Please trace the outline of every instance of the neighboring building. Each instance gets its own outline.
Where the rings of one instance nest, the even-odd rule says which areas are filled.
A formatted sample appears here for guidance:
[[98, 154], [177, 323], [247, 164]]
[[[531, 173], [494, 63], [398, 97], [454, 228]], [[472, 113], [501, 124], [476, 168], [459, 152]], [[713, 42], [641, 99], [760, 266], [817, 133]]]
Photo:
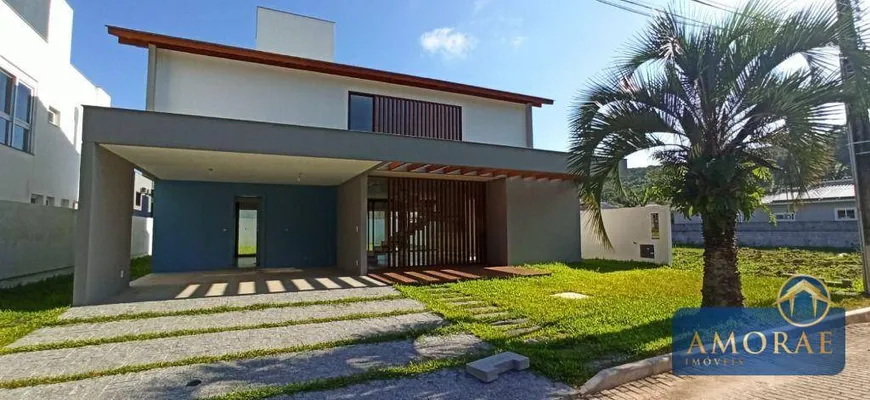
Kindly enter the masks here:
[[73, 208], [77, 207], [79, 188], [79, 169], [82, 138], [82, 105], [109, 106], [110, 98], [103, 90], [95, 86], [70, 64], [70, 58], [73, 21], [73, 11], [64, 0], [0, 0], [0, 67], [0, 172], [0, 200]]
[[134, 192], [133, 203], [133, 215], [141, 217], [151, 217], [153, 205], [153, 189], [154, 185], [152, 181], [147, 178], [139, 171], [134, 171], [134, 183], [133, 188]]
[[86, 107], [82, 175], [82, 209], [78, 222], [78, 237], [88, 244], [77, 249], [75, 304], [96, 302], [127, 286], [126, 261], [129, 226], [122, 210], [104, 206], [130, 195], [131, 171], [136, 167], [155, 179], [153, 266], [154, 272], [181, 272], [245, 267], [338, 267], [352, 274], [364, 274], [371, 268], [447, 265], [502, 265], [551, 260], [580, 260], [580, 221], [576, 190], [566, 169], [565, 153], [532, 149], [532, 108], [553, 103], [549, 99], [332, 62], [334, 23], [258, 7], [257, 50], [229, 46], [115, 27], [108, 29], [121, 43], [148, 49], [147, 111]]
[[[796, 193], [784, 193], [766, 196], [763, 201], [770, 211], [758, 209], [749, 220], [743, 220], [738, 223], [738, 239], [741, 244], [751, 246], [780, 247], [820, 247], [850, 249], [859, 247], [859, 239], [854, 187], [850, 181], [830, 181], [810, 189], [795, 202]], [[703, 244], [700, 227], [701, 221], [699, 217], [688, 219], [674, 212], [673, 237], [674, 243]], [[775, 225], [770, 223], [771, 217], [776, 221]]]

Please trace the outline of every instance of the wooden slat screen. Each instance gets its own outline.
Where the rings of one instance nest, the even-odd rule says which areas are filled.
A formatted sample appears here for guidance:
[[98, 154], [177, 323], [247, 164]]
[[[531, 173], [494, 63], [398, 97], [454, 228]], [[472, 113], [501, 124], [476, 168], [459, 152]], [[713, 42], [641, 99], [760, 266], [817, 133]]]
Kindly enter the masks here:
[[391, 267], [465, 265], [480, 265], [486, 263], [485, 250], [485, 183], [476, 182], [405, 178], [388, 178], [385, 223], [385, 240], [379, 244], [386, 254], [386, 266]]
[[373, 132], [389, 133], [407, 136], [449, 140], [462, 140], [462, 126], [461, 107], [429, 102], [376, 95], [368, 95], [374, 99]]

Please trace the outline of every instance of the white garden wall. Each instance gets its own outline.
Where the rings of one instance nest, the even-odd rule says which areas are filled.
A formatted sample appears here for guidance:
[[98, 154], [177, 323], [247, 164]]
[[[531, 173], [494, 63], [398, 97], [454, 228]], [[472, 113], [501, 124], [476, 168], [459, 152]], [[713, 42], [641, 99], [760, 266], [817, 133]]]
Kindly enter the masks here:
[[[628, 261], [639, 261], [652, 262], [658, 264], [671, 264], [672, 260], [671, 220], [669, 207], [661, 206], [648, 206], [644, 207], [607, 209], [602, 210], [602, 216], [606, 231], [613, 246], [609, 249], [597, 240], [590, 223], [589, 211], [582, 211], [581, 216], [582, 229], [581, 242], [582, 258], [587, 259], [606, 259]], [[641, 256], [641, 246], [652, 246], [654, 253], [653, 258]], [[657, 217], [658, 225], [656, 230], [653, 222]]]
[[153, 218], [137, 216], [133, 216], [132, 219], [131, 246], [131, 257], [134, 258], [153, 254], [152, 253], [153, 229]]

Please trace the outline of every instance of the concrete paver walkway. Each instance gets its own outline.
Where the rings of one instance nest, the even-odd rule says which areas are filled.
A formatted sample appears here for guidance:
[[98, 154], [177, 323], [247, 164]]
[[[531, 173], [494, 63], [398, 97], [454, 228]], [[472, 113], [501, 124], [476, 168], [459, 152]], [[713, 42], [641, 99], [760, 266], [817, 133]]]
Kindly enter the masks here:
[[87, 318], [151, 312], [166, 312], [183, 311], [226, 306], [243, 307], [257, 304], [272, 303], [294, 303], [335, 300], [351, 298], [367, 298], [397, 295], [398, 291], [391, 287], [373, 287], [330, 290], [315, 290], [308, 292], [294, 292], [263, 294], [243, 296], [232, 296], [175, 300], [148, 301], [77, 307], [73, 307], [62, 315], [60, 319]]
[[358, 399], [387, 400], [423, 399], [454, 400], [476, 399], [481, 400], [514, 400], [557, 399], [573, 394], [575, 390], [565, 385], [556, 383], [527, 371], [505, 373], [497, 380], [491, 383], [483, 383], [461, 370], [451, 369], [433, 372], [407, 379], [370, 382], [329, 391], [303, 393], [293, 396], [277, 397], [273, 399], [320, 400]]
[[301, 325], [285, 327], [235, 331], [98, 345], [75, 348], [18, 353], [0, 356], [0, 380], [46, 377], [111, 369], [131, 365], [173, 361], [198, 356], [216, 356], [252, 350], [282, 348], [343, 340], [349, 340], [440, 325], [444, 321], [430, 312], [397, 316]]
[[832, 376], [689, 376], [681, 377], [668, 373], [629, 383], [591, 396], [580, 397], [584, 399], [661, 400], [667, 399], [706, 400], [761, 399], [833, 399], [854, 400], [870, 398], [866, 389], [870, 376], [870, 323], [851, 325], [846, 328], [847, 340], [846, 367], [840, 374]]
[[43, 328], [36, 331], [10, 345], [11, 348], [29, 345], [43, 344], [74, 340], [109, 338], [128, 335], [169, 332], [182, 330], [235, 327], [311, 319], [335, 318], [357, 314], [384, 313], [395, 311], [425, 311], [425, 305], [411, 299], [396, 299], [344, 304], [332, 304], [233, 312], [199, 315], [163, 317], [96, 323], [89, 323]]
[[[316, 379], [332, 378], [360, 373], [373, 368], [404, 365], [413, 361], [454, 357], [484, 349], [484, 343], [472, 335], [451, 335], [445, 336], [424, 337], [416, 341], [412, 340], [359, 345], [257, 358], [239, 361], [194, 365], [154, 370], [131, 374], [109, 376], [86, 380], [0, 391], [0, 399], [38, 400], [56, 398], [85, 398], [90, 400], [113, 399], [175, 399], [214, 396], [240, 389], [247, 389], [270, 385], [282, 385]], [[195, 386], [186, 386], [193, 379], [203, 382]]]

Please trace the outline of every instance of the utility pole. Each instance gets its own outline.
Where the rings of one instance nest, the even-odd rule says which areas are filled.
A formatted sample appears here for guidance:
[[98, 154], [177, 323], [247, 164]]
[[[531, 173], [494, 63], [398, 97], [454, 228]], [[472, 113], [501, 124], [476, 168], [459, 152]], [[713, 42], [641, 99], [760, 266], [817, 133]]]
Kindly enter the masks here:
[[[856, 208], [859, 227], [859, 237], [862, 252], [864, 293], [870, 295], [870, 114], [866, 105], [857, 105], [847, 102], [845, 105], [851, 163], [851, 170], [855, 187]], [[841, 51], [840, 64], [842, 77], [846, 88], [855, 88], [855, 76], [852, 63], [846, 54], [859, 51], [859, 42], [858, 33], [855, 26], [855, 11], [851, 0], [835, 0], [838, 18], [842, 30], [839, 44]]]

